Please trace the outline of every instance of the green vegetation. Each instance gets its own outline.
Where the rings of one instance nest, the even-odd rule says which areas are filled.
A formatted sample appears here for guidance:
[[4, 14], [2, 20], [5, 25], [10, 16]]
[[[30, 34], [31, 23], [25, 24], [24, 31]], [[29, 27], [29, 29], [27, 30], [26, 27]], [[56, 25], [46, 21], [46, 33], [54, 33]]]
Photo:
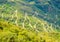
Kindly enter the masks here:
[[4, 21], [0, 21], [0, 42], [59, 42], [60, 40], [60, 33], [56, 33], [52, 32], [52, 33], [41, 32], [37, 33], [33, 31], [30, 31], [25, 28], [19, 27], [8, 22]]
[[[23, 4], [25, 3], [21, 0], [21, 2], [19, 0], [18, 1], [11, 0], [11, 1], [9, 0], [9, 2], [5, 2], [4, 4], [3, 3], [0, 4], [0, 42], [60, 42], [60, 33], [59, 32], [60, 32], [60, 29], [59, 29], [60, 27], [57, 27], [54, 24], [50, 23], [47, 22], [47, 21], [44, 21], [42, 18], [37, 18], [37, 17], [35, 17], [36, 14], [33, 13], [33, 14], [29, 12], [32, 12], [32, 8], [31, 7], [28, 7], [23, 5], [23, 6], [21, 2], [23, 2]], [[39, 10], [36, 10], [37, 12], [41, 12]], [[32, 4], [34, 4], [34, 2], [32, 2]], [[1, 2], [2, 2], [2, 1]], [[31, 4], [31, 3], [30, 4]], [[38, 15], [38, 14], [37, 15]]]
[[[34, 16], [34, 15], [35, 14], [31, 15], [26, 12], [19, 10], [22, 6], [18, 9], [16, 6], [16, 5], [19, 6], [17, 4], [13, 6], [13, 5], [7, 3], [5, 4], [0, 5], [0, 11], [1, 9], [0, 14], [0, 19], [4, 19], [4, 20], [8, 21], [8, 22], [18, 26], [20, 26], [24, 28], [27, 28], [29, 30], [39, 32], [39, 31], [44, 32], [58, 32], [58, 31], [55, 26], [51, 23], [49, 23], [43, 20], [44, 19], [39, 19]], [[60, 30], [59, 29], [59, 31], [60, 31]]]

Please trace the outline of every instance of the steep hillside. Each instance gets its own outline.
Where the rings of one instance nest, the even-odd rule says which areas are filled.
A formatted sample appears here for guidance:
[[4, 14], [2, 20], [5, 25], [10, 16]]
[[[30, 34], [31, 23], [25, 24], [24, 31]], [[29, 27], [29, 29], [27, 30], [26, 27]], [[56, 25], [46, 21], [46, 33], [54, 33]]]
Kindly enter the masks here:
[[[16, 6], [16, 5], [13, 4], [13, 5], [7, 3], [6, 4], [3, 4], [0, 6], [0, 9], [1, 11], [0, 11], [0, 18], [12, 23], [18, 26], [21, 26], [21, 27], [29, 29], [29, 30], [37, 31], [38, 33], [39, 31], [45, 31], [45, 32], [57, 32], [57, 31], [60, 31], [59, 29], [60, 29], [59, 26], [56, 27], [57, 26], [51, 23], [49, 23], [45, 21], [42, 18], [37, 18], [37, 17], [35, 17], [35, 14], [27, 13], [28, 12], [22, 11], [22, 10], [18, 10], [22, 8], [22, 6], [20, 8], [19, 7], [17, 8], [18, 5]], [[13, 6], [13, 5], [15, 5]]]
[[51, 33], [43, 32], [36, 33], [35, 31], [31, 31], [26, 29], [27, 28], [19, 27], [17, 26], [5, 21], [1, 20], [0, 21], [0, 42], [59, 42], [60, 40], [60, 33], [56, 33], [52, 32]]
[[[59, 6], [60, 8], [59, 3], [60, 1], [56, 0], [55, 1], [53, 0], [0, 0], [0, 42], [60, 42], [60, 9]], [[57, 3], [58, 1], [58, 5]]]
[[[5, 1], [1, 0], [0, 3], [1, 3], [0, 6], [1, 4], [5, 10], [7, 8], [3, 6], [3, 4], [6, 5], [4, 4], [9, 4], [10, 10], [12, 10], [12, 11], [16, 9], [20, 11], [20, 10], [24, 12], [26, 12], [30, 15], [34, 15], [35, 17], [44, 19], [46, 21], [54, 24], [60, 26], [60, 21], [59, 23], [60, 19], [60, 1], [58, 0], [53, 1], [55, 0], [41, 0], [43, 1], [39, 0], [3, 0]], [[12, 9], [11, 7], [12, 5]], [[10, 7], [10, 5], [11, 5], [11, 6]], [[9, 9], [7, 9], [7, 10], [8, 10]]]

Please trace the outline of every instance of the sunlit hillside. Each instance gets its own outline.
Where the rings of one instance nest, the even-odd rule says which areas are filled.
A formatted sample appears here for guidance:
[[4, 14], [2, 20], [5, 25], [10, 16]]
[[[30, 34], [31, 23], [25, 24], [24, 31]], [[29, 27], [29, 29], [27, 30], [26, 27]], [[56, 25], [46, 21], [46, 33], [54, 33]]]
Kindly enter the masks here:
[[1, 12], [0, 10], [1, 15], [0, 13], [0, 18], [9, 22], [13, 23], [15, 25], [20, 26], [24, 28], [26, 28], [30, 30], [34, 30], [33, 31], [35, 30], [37, 32], [41, 31], [50, 32], [55, 32], [60, 31], [59, 29], [60, 29], [59, 25], [57, 28], [56, 25], [43, 20], [44, 19], [35, 17], [35, 14], [28, 13], [24, 11], [19, 10], [21, 7], [19, 9], [16, 7], [20, 5], [15, 6], [17, 5], [12, 6], [9, 2], [9, 5], [7, 2], [6, 4], [2, 4], [0, 7]]
[[0, 42], [59, 42], [60, 40], [60, 33], [56, 33], [52, 32], [51, 33], [43, 32], [35, 33], [37, 32], [28, 30], [25, 28], [17, 26], [5, 21], [1, 20], [0, 21]]
[[56, 3], [59, 1], [56, 2], [56, 0], [55, 1], [51, 0], [45, 0], [47, 1], [43, 0], [0, 0], [0, 42], [60, 42], [60, 16], [59, 18], [60, 14], [60, 10], [59, 12], [60, 8], [59, 10], [59, 3], [58, 6], [55, 6], [55, 2]]

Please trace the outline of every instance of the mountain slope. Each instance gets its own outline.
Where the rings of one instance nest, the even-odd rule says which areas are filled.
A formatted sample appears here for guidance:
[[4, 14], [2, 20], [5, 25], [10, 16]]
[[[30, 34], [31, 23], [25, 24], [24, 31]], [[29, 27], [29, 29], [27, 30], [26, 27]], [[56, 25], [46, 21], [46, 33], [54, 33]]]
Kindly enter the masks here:
[[[34, 31], [27, 30], [26, 28], [19, 27], [8, 22], [3, 20], [0, 20], [0, 42], [59, 42], [60, 40], [60, 33], [55, 33], [51, 32], [53, 33], [41, 32], [37, 33]], [[58, 39], [57, 40], [57, 38], [58, 38]]]
[[[60, 22], [60, 17], [58, 16], [60, 16], [58, 11], [60, 10], [56, 7], [55, 6], [55, 1], [59, 2], [57, 0], [53, 1], [54, 0], [1, 0], [3, 1], [0, 0], [0, 42], [60, 42], [60, 25], [59, 27], [60, 23], [59, 20]], [[57, 22], [58, 20], [58, 24]], [[51, 9], [53, 10], [50, 10]]]
[[[18, 26], [20, 26], [24, 28], [24, 27], [30, 30], [36, 31], [39, 32], [39, 31], [45, 31], [45, 32], [55, 32], [55, 31], [60, 31], [59, 29], [60, 29], [59, 27], [56, 27], [56, 25], [54, 25], [55, 24], [49, 23], [43, 20], [42, 18], [38, 18], [35, 16], [35, 14], [32, 14], [32, 13], [27, 13], [27, 12], [25, 12], [26, 10], [25, 11], [24, 10], [23, 11], [21, 10], [22, 9], [22, 6], [21, 7], [19, 6], [19, 4], [16, 3], [16, 5], [15, 5], [15, 3], [14, 4], [10, 4], [9, 2], [5, 4], [3, 4], [0, 6], [0, 9], [1, 11], [0, 11], [0, 18], [6, 20], [6, 21], [10, 22]], [[19, 6], [19, 7], [17, 8], [17, 6]], [[28, 8], [28, 7], [25, 7]], [[16, 6], [16, 5], [18, 5]], [[20, 8], [19, 7], [20, 7]], [[30, 10], [30, 9], [29, 9]], [[30, 12], [30, 11], [29, 11]], [[31, 12], [32, 12], [32, 11]]]

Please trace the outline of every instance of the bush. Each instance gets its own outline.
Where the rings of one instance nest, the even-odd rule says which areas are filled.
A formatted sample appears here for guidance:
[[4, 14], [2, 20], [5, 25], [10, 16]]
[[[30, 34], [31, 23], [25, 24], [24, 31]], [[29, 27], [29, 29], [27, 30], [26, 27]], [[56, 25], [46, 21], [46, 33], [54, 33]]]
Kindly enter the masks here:
[[60, 33], [49, 33], [41, 32], [37, 33], [33, 31], [28, 30], [25, 28], [20, 27], [13, 25], [12, 24], [5, 21], [0, 21], [0, 42], [59, 42], [60, 40], [59, 41], [60, 37]]

